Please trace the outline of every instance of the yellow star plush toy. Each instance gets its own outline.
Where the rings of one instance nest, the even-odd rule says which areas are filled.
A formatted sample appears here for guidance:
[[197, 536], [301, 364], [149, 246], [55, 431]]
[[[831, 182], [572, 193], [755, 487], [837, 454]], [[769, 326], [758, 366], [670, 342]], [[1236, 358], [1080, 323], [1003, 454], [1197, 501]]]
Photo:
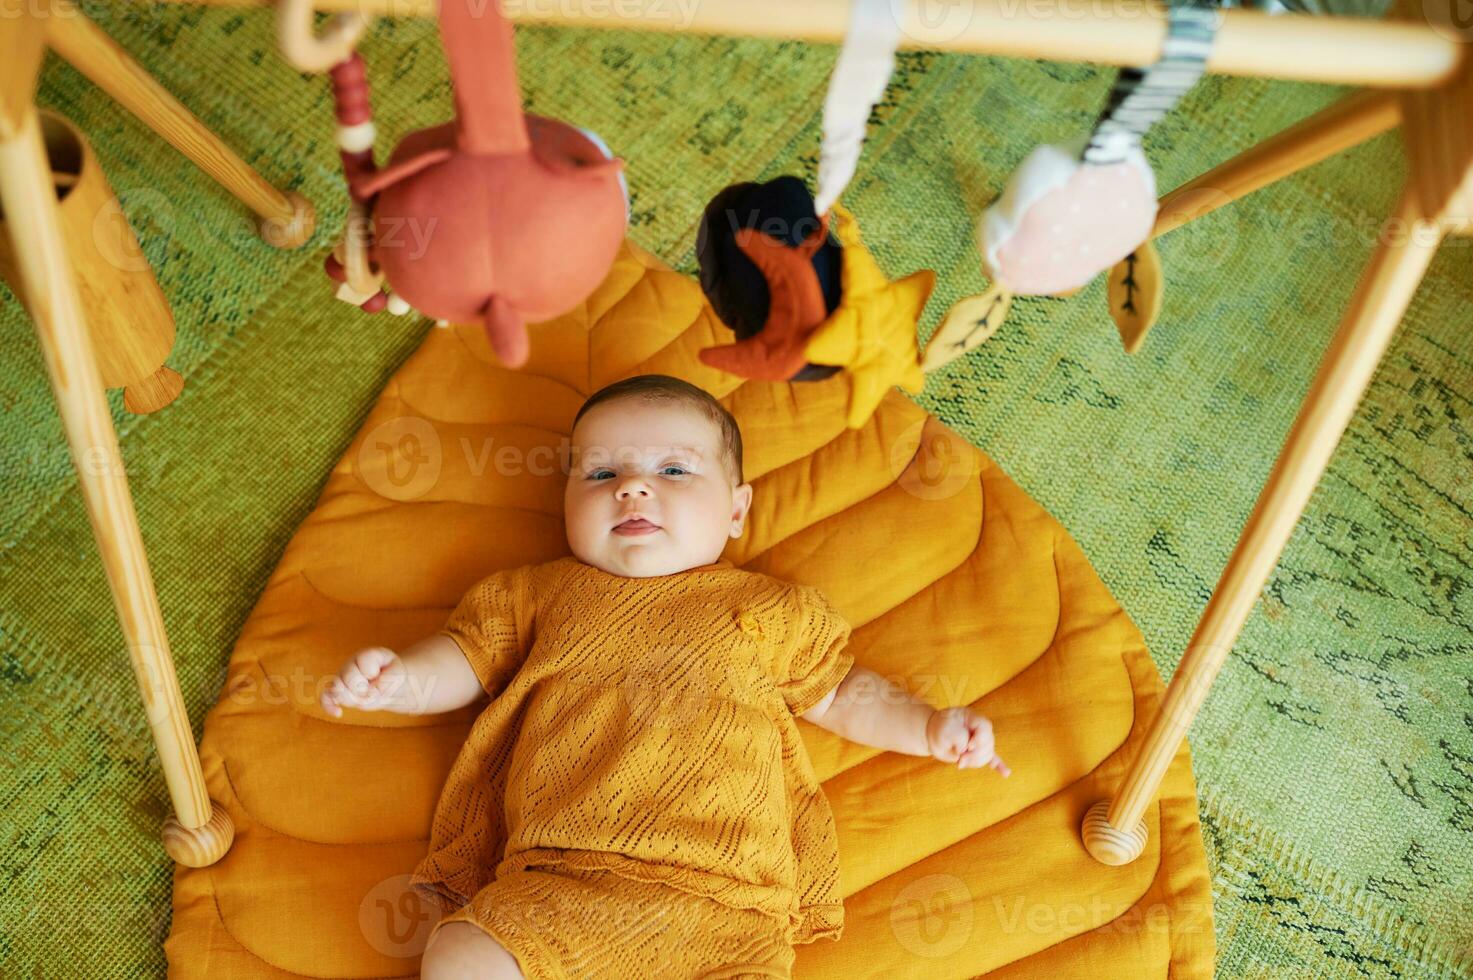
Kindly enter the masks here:
[[856, 430], [866, 423], [891, 387], [897, 385], [914, 394], [919, 394], [925, 385], [917, 347], [917, 324], [933, 290], [937, 276], [926, 268], [891, 283], [862, 243], [855, 217], [837, 202], [831, 208], [837, 221], [835, 231], [843, 248], [841, 264], [842, 297], [836, 310], [812, 333], [804, 352], [812, 363], [840, 366], [850, 374], [851, 389], [846, 425]]

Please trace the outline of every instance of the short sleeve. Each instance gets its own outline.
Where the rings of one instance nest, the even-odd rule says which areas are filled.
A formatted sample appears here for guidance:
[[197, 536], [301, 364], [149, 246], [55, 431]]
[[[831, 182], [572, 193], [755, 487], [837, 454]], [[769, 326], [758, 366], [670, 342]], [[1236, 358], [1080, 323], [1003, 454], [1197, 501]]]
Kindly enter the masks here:
[[494, 698], [504, 689], [524, 661], [532, 616], [531, 601], [527, 586], [528, 570], [524, 567], [497, 571], [478, 581], [463, 595], [440, 631], [455, 640], [487, 692]]
[[824, 696], [843, 680], [854, 664], [855, 658], [847, 648], [851, 630], [850, 625], [819, 590], [810, 586], [795, 586], [792, 595], [797, 607], [796, 625], [787, 645], [777, 658], [778, 687], [792, 715], [801, 715], [823, 700]]

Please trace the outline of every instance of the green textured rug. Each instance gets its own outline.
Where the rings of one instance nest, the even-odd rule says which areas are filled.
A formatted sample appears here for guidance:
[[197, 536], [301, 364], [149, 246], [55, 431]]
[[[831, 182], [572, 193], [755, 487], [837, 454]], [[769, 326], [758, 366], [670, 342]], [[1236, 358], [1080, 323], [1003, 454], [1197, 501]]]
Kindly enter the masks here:
[[[1473, 408], [1473, 251], [1456, 241], [1443, 250], [1192, 734], [1213, 879], [1222, 977], [1473, 977]], [[68, 68], [49, 63], [39, 98], [88, 132], [176, 312], [180, 333], [169, 363], [187, 378], [182, 398], [155, 417], [131, 417], [110, 397], [194, 727], [217, 695], [230, 645], [281, 551], [389, 373], [418, 344], [426, 323], [362, 315], [331, 299], [319, 258], [340, 229], [345, 207], [326, 81], [288, 71], [272, 48], [269, 13], [161, 6], [93, 8], [103, 26], [274, 183], [302, 190], [320, 206], [320, 233], [306, 251], [278, 254], [254, 239], [241, 207]], [[1070, 529], [1147, 638], [1164, 674], [1174, 667], [1279, 446], [1406, 171], [1396, 136], [1385, 136], [1162, 239], [1169, 288], [1162, 320], [1135, 358], [1121, 352], [1098, 282], [1070, 300], [1023, 300], [986, 348], [932, 377], [921, 402], [984, 449]], [[6, 292], [0, 311], [0, 889], [0, 976], [160, 976], [169, 914], [170, 866], [157, 842], [166, 796], [30, 324]], [[635, 239], [679, 269], [694, 272], [694, 232], [703, 203], [729, 181], [814, 173], [832, 46], [537, 28], [517, 36], [529, 108], [596, 129], [629, 164]], [[980, 290], [974, 218], [1033, 144], [1079, 134], [1101, 105], [1113, 73], [1085, 66], [905, 53], [845, 198], [880, 261], [892, 275], [930, 266], [940, 278], [922, 327], [927, 335], [954, 299]], [[1166, 189], [1337, 98], [1330, 88], [1211, 77], [1151, 135], [1146, 148]], [[448, 81], [430, 22], [379, 23], [365, 45], [383, 151], [403, 131], [449, 116]]]

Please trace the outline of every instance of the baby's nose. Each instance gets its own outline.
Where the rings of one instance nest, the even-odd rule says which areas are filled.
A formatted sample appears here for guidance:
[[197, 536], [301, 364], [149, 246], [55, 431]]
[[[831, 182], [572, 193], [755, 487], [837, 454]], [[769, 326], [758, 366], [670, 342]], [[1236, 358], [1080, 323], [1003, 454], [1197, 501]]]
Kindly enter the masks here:
[[625, 499], [637, 495], [643, 497], [649, 496], [649, 490], [642, 480], [627, 480], [618, 487], [616, 491], [616, 495], [617, 499]]

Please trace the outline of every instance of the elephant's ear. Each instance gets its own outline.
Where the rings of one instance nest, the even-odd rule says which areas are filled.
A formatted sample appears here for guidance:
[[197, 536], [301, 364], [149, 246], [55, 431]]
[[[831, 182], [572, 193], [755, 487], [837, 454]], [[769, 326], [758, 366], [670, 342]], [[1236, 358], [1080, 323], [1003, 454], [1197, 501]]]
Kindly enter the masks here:
[[484, 325], [492, 350], [506, 367], [519, 368], [526, 364], [530, 351], [528, 332], [522, 318], [505, 298], [498, 294], [492, 296], [484, 311]]
[[625, 168], [625, 161], [621, 158], [615, 157], [608, 160], [581, 164], [575, 171], [578, 176], [585, 177], [598, 177], [606, 174], [617, 175]]
[[607, 174], [616, 176], [625, 168], [625, 161], [621, 158], [608, 158], [585, 161], [573, 161], [538, 155], [537, 159], [546, 168], [559, 176], [586, 178], [602, 177]]
[[382, 169], [355, 183], [352, 189], [358, 200], [367, 201], [388, 187], [431, 166], [452, 158], [453, 152], [450, 148], [437, 148], [417, 155], [394, 165]]

